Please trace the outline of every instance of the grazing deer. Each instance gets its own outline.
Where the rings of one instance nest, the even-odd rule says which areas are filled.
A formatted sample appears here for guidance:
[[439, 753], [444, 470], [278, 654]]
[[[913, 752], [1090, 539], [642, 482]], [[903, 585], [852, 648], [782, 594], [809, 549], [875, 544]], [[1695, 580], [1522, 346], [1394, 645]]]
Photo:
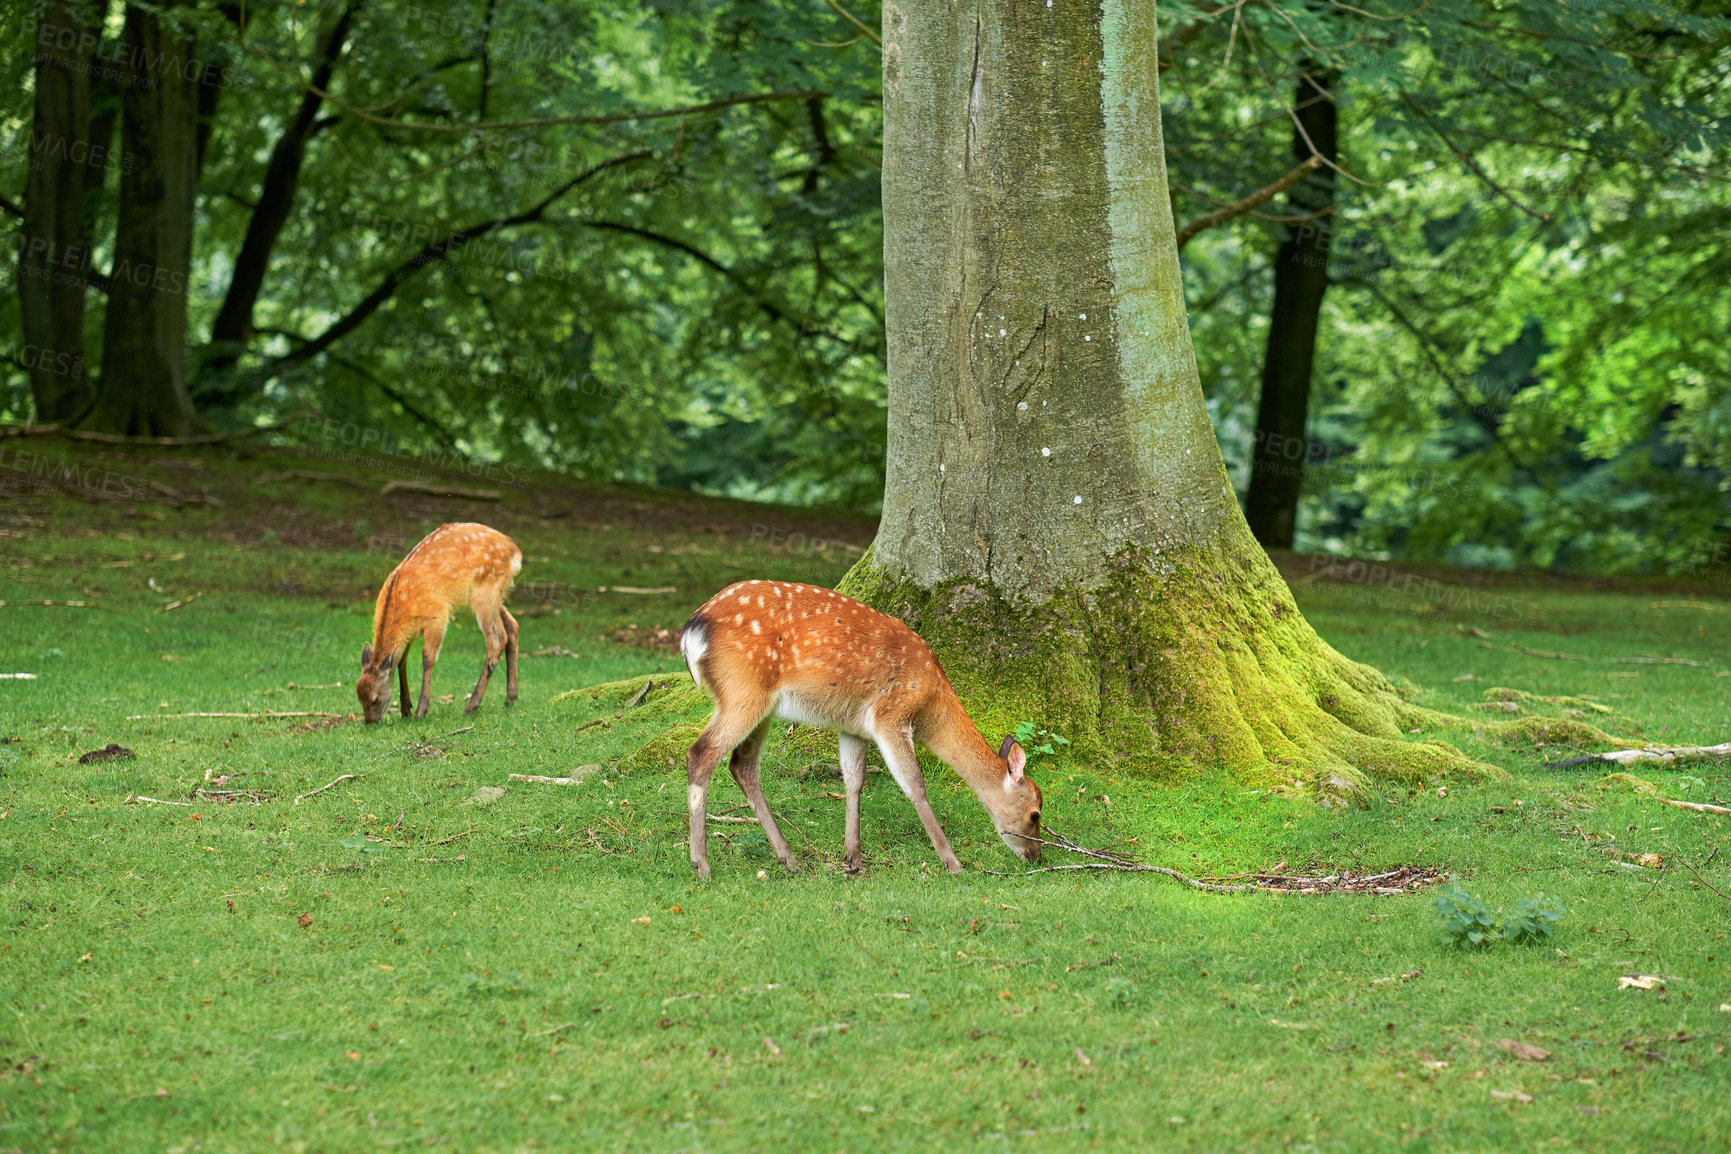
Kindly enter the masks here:
[[357, 693], [368, 725], [379, 721], [389, 701], [391, 667], [397, 667], [402, 717], [410, 715], [406, 654], [417, 636], [422, 639], [423, 678], [415, 717], [426, 717], [429, 705], [430, 681], [452, 610], [466, 603], [472, 608], [487, 645], [483, 671], [464, 711], [471, 714], [479, 705], [502, 653], [507, 663], [506, 705], [517, 699], [518, 624], [502, 603], [521, 567], [522, 552], [509, 537], [477, 522], [442, 524], [412, 549], [386, 580], [376, 602], [373, 641], [363, 648]]
[[1009, 736], [995, 754], [965, 711], [928, 645], [903, 622], [828, 589], [787, 582], [753, 580], [728, 586], [696, 611], [682, 629], [680, 648], [694, 681], [716, 701], [716, 712], [687, 754], [691, 863], [700, 877], [710, 876], [706, 853], [706, 792], [715, 766], [731, 752], [730, 768], [778, 859], [792, 872], [798, 866], [764, 798], [759, 779], [759, 757], [773, 717], [838, 730], [841, 769], [846, 789], [845, 864], [850, 873], [860, 869], [860, 798], [865, 779], [866, 741], [876, 744], [892, 776], [914, 806], [940, 859], [952, 874], [963, 869], [927, 801], [914, 743], [920, 741], [972, 787], [1006, 845], [1028, 862], [1039, 859], [1041, 791], [1025, 774], [1025, 751]]

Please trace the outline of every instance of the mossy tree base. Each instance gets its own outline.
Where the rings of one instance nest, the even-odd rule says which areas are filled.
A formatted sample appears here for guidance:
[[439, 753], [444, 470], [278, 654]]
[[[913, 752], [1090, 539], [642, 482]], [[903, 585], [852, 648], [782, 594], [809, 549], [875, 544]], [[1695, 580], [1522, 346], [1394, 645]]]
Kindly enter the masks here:
[[1440, 742], [1410, 740], [1411, 732], [1459, 720], [1416, 706], [1380, 672], [1335, 652], [1303, 619], [1279, 573], [1259, 548], [1235, 555], [1124, 552], [1112, 560], [1106, 582], [1089, 589], [1069, 589], [1035, 605], [1014, 604], [997, 589], [963, 578], [928, 589], [877, 568], [869, 551], [837, 588], [905, 621], [931, 644], [974, 719], [992, 743], [1025, 720], [1070, 738], [1074, 755], [1117, 772], [1170, 783], [1221, 770], [1248, 786], [1313, 797], [1326, 805], [1351, 799], [1376, 780], [1414, 784], [1442, 779], [1504, 776], [1502, 771]]

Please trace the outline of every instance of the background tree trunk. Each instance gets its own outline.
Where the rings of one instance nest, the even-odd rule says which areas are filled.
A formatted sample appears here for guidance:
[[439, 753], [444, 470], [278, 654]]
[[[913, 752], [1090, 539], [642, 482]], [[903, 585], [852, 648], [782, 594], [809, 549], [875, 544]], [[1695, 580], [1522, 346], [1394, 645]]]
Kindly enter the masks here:
[[1353, 792], [1371, 774], [1410, 778], [1487, 769], [1444, 745], [1404, 743], [1402, 729], [1436, 717], [1408, 705], [1378, 672], [1336, 654], [1311, 631], [1240, 513], [1209, 422], [1190, 345], [1161, 145], [1154, 6], [1129, 0], [1051, 6], [996, 0], [969, 4], [884, 5], [884, 204], [890, 419], [885, 509], [876, 543], [843, 584], [853, 595], [903, 617], [930, 641], [990, 739], [1028, 719], [1062, 732], [1094, 761], [1170, 779], [1221, 767], [1245, 780], [1329, 797]]
[[120, 181], [115, 250], [105, 322], [102, 373], [94, 405], [80, 423], [83, 427], [126, 434], [182, 436], [191, 433], [197, 424], [187, 393], [185, 346], [196, 174], [197, 78], [193, 41], [174, 34], [154, 14], [128, 7], [120, 63], [123, 70], [122, 152], [127, 158]]
[[1295, 95], [1294, 157], [1301, 161], [1318, 154], [1326, 162], [1289, 193], [1288, 215], [1314, 218], [1290, 222], [1275, 261], [1275, 286], [1245, 515], [1256, 538], [1267, 548], [1291, 548], [1309, 445], [1306, 436], [1308, 397], [1323, 298], [1327, 288], [1335, 181], [1336, 138], [1335, 73], [1313, 70], [1307, 61]]
[[34, 108], [24, 218], [18, 240], [18, 283], [23, 358], [28, 368], [37, 421], [63, 422], [76, 414], [92, 397], [84, 350], [85, 280], [91, 264], [82, 214], [85, 177], [91, 166], [89, 62], [101, 29], [82, 24], [64, 3], [45, 7], [36, 28]]

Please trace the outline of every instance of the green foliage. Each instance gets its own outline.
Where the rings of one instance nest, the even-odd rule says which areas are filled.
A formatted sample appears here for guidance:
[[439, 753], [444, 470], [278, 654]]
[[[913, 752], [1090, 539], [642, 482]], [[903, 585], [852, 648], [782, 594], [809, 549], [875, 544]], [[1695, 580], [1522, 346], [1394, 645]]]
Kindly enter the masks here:
[[[1070, 740], [1049, 729], [1038, 726], [1033, 721], [1025, 720], [1017, 724], [1011, 734], [1027, 755], [1031, 766], [1050, 766], [1062, 747], [1070, 745]], [[1048, 759], [1044, 763], [1039, 759]]]
[[1541, 893], [1521, 898], [1510, 909], [1503, 931], [1509, 941], [1516, 944], [1542, 941], [1552, 936], [1554, 925], [1568, 912], [1556, 898]]
[[1537, 942], [1551, 938], [1554, 926], [1567, 912], [1558, 900], [1541, 893], [1521, 898], [1510, 909], [1506, 921], [1499, 922], [1485, 906], [1470, 895], [1457, 883], [1438, 889], [1434, 907], [1441, 920], [1442, 935], [1448, 944], [1461, 949], [1481, 949], [1503, 941], [1518, 944]]
[[1502, 933], [1490, 911], [1456, 883], [1437, 890], [1434, 907], [1442, 921], [1442, 930], [1445, 941], [1458, 948], [1484, 948], [1501, 939]]

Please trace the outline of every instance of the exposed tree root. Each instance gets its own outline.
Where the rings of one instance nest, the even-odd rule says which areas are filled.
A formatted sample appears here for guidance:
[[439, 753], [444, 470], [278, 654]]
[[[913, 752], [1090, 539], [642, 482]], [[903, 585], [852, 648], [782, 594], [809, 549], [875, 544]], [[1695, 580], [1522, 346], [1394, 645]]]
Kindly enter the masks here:
[[1321, 640], [1299, 613], [1283, 580], [1259, 548], [1241, 555], [1120, 555], [1107, 585], [1093, 590], [1066, 592], [1038, 605], [1012, 605], [993, 587], [955, 580], [930, 591], [875, 568], [869, 551], [841, 584], [840, 590], [905, 620], [932, 645], [968, 708], [991, 742], [1026, 720], [1070, 737], [1077, 755], [1128, 773], [1172, 782], [1223, 769], [1243, 783], [1333, 803], [1357, 797], [1372, 779], [1404, 782], [1504, 776], [1502, 771], [1441, 742], [1409, 740], [1412, 732], [1466, 723], [1416, 705], [1381, 672], [1345, 657]]

